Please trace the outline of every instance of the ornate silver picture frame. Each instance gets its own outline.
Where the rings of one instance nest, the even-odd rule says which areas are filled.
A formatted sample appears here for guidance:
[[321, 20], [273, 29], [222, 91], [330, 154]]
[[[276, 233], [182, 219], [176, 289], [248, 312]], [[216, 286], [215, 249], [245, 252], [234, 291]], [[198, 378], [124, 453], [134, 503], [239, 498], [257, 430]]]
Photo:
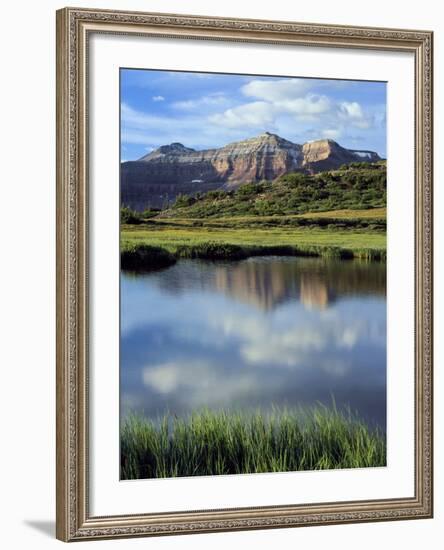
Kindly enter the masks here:
[[[432, 412], [433, 375], [432, 370], [432, 112], [432, 55], [433, 33], [428, 31], [357, 27], [151, 13], [66, 8], [57, 11], [57, 474], [57, 499], [56, 514], [57, 538], [64, 541], [211, 532], [427, 518], [433, 515]], [[90, 423], [89, 362], [90, 344], [94, 337], [89, 328], [89, 221], [94, 215], [94, 205], [88, 201], [89, 186], [88, 43], [93, 34], [170, 38], [188, 40], [284, 45], [409, 53], [415, 57], [414, 97], [415, 143], [414, 161], [415, 203], [411, 221], [415, 236], [414, 265], [414, 370], [414, 461], [414, 496], [346, 501], [324, 502], [174, 511], [164, 510], [149, 513], [96, 516], [91, 513], [90, 484]]]

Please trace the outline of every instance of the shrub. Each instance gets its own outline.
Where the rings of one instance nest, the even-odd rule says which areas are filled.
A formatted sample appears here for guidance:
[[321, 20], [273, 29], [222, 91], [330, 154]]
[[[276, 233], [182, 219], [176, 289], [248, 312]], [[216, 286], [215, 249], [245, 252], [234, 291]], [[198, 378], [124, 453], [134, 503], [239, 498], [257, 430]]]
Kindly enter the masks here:
[[142, 244], [136, 244], [122, 243], [121, 252], [121, 268], [125, 270], [152, 271], [151, 270], [159, 269], [171, 266], [176, 262], [176, 258], [169, 252], [165, 249], [157, 246]]
[[172, 208], [176, 209], [177, 208], [181, 208], [190, 206], [196, 202], [196, 199], [188, 195], [180, 194], [176, 197], [174, 204], [173, 203]]
[[159, 209], [151, 208], [147, 208], [141, 213], [141, 217], [145, 219], [154, 217], [159, 214], [160, 210]]
[[284, 183], [291, 188], [303, 186], [307, 184], [309, 177], [299, 172], [295, 172], [291, 173], [288, 173], [282, 176], [279, 181]]
[[205, 194], [203, 198], [209, 200], [213, 200], [222, 199], [227, 196], [226, 192], [222, 190], [210, 190]]
[[242, 185], [237, 189], [236, 194], [241, 197], [245, 197], [252, 196], [257, 194], [263, 190], [263, 185], [254, 183], [247, 183]]
[[120, 220], [122, 224], [139, 224], [142, 222], [141, 217], [139, 213], [125, 206], [122, 206], [120, 210]]

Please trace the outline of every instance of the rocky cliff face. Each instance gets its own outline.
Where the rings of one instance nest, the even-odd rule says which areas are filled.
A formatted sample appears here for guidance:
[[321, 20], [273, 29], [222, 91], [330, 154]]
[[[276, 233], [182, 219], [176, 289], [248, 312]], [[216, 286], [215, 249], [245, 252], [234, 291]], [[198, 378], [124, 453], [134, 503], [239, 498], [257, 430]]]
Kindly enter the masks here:
[[329, 170], [337, 168], [343, 164], [348, 164], [352, 162], [375, 162], [381, 159], [377, 153], [371, 151], [359, 150], [361, 151], [345, 149], [333, 140], [325, 139], [306, 143], [302, 147], [303, 158], [302, 167], [309, 172], [317, 172], [325, 170]]
[[177, 143], [162, 146], [138, 160], [121, 163], [121, 203], [139, 211], [149, 207], [162, 207], [173, 201], [178, 194], [192, 194], [218, 188], [232, 188], [247, 182], [257, 182], [264, 179], [272, 180], [286, 172], [299, 170], [310, 173], [337, 168], [342, 164], [359, 161], [373, 162], [380, 159], [377, 154], [369, 151], [354, 151], [343, 148], [332, 140], [321, 140], [300, 145], [289, 141], [270, 133], [266, 132], [256, 137], [229, 144], [221, 148], [198, 151]]

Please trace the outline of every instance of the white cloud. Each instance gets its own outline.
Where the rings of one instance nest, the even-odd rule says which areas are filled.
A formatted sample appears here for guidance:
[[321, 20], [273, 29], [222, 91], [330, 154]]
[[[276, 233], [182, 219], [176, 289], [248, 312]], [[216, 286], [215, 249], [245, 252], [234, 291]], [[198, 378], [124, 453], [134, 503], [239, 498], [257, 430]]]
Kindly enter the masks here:
[[367, 129], [371, 127], [373, 123], [373, 117], [365, 114], [361, 106], [358, 102], [341, 102], [338, 106], [338, 115], [345, 123], [361, 129]]
[[[355, 322], [344, 321], [326, 316], [317, 317], [313, 322], [306, 321], [303, 326], [297, 323], [279, 332], [264, 319], [259, 319], [248, 315], [236, 316], [225, 315], [210, 320], [210, 324], [217, 333], [230, 337], [236, 337], [240, 342], [240, 353], [245, 362], [253, 366], [262, 366], [267, 367], [271, 364], [287, 368], [294, 368], [305, 366], [308, 358], [316, 354], [319, 360], [317, 368], [327, 371], [332, 364], [321, 361], [323, 353], [328, 348], [333, 353], [335, 349], [353, 349], [369, 331], [369, 325], [365, 322]], [[335, 364], [334, 374], [340, 370]]]
[[369, 129], [372, 125], [373, 122], [372, 119], [367, 117], [368, 118], [353, 121], [351, 125], [357, 128], [365, 130]]
[[355, 326], [348, 326], [350, 327], [345, 327], [340, 335], [338, 335], [338, 346], [350, 349], [355, 346], [359, 339], [360, 333], [362, 329]]
[[285, 114], [308, 115], [313, 115], [325, 113], [331, 109], [331, 101], [326, 95], [308, 94], [306, 96], [298, 98], [285, 100], [276, 102], [275, 105], [277, 110]]
[[377, 107], [374, 114], [374, 124], [380, 127], [385, 127], [386, 123], [386, 110], [384, 105]]
[[[260, 100], [247, 103], [210, 116], [209, 122], [222, 126], [233, 128], [249, 127], [271, 130], [278, 130], [277, 121], [278, 117], [296, 117], [299, 122], [317, 121], [320, 116], [332, 110], [332, 102], [327, 96], [309, 93], [301, 97], [295, 95], [296, 90], [303, 89], [303, 85], [289, 86], [293, 81], [268, 82], [264, 81], [253, 81], [243, 87], [243, 92], [246, 88], [250, 96], [256, 95]], [[280, 87], [272, 85], [280, 83], [286, 84]]]
[[209, 387], [210, 383], [215, 377], [219, 376], [220, 371], [217, 366], [208, 361], [195, 359], [191, 361], [169, 362], [145, 367], [142, 372], [142, 377], [144, 385], [150, 387], [163, 394], [170, 394], [180, 390], [193, 391], [202, 391]]
[[339, 110], [343, 113], [352, 118], [362, 118], [363, 116], [363, 112], [361, 107], [359, 103], [355, 102], [342, 102], [339, 106]]
[[155, 136], [151, 134], [145, 134], [145, 132], [122, 128], [121, 135], [124, 142], [128, 144], [145, 145], [152, 142]]
[[342, 134], [342, 129], [338, 128], [326, 128], [321, 131], [322, 138], [323, 137], [328, 139], [332, 139], [334, 140], [339, 138]]
[[277, 101], [281, 101], [294, 98], [309, 90], [313, 83], [307, 79], [284, 79], [280, 80], [254, 80], [241, 87], [242, 93], [246, 96], [273, 102]]
[[122, 102], [121, 107], [121, 115], [122, 123], [134, 127], [138, 128], [142, 128], [150, 124], [150, 121], [154, 120], [156, 117], [147, 114], [136, 110], [132, 108], [126, 103]]
[[321, 370], [329, 375], [337, 377], [342, 377], [346, 375], [348, 371], [353, 370], [353, 365], [351, 359], [346, 359], [320, 358], [318, 363]]
[[268, 127], [270, 129], [274, 128], [276, 111], [275, 107], [270, 103], [263, 101], [248, 103], [237, 107], [228, 109], [220, 114], [214, 114], [209, 117], [210, 122], [221, 126], [225, 126], [231, 128], [244, 128], [249, 126], [256, 128]]
[[[184, 117], [151, 115], [134, 109], [125, 103], [122, 103], [121, 108], [122, 131], [122, 143], [143, 145], [146, 147], [154, 146], [155, 147], [177, 141], [181, 142], [187, 145], [194, 146], [190, 141], [193, 136], [197, 134], [197, 129], [201, 132], [200, 137], [204, 135], [210, 128], [202, 127], [203, 123], [201, 116]], [[171, 128], [175, 129], [173, 139], [171, 133]]]
[[222, 404], [240, 397], [245, 394], [249, 394], [259, 388], [261, 383], [252, 371], [246, 372], [234, 372], [230, 375], [216, 363], [202, 360], [196, 359], [188, 362], [168, 362], [144, 367], [142, 371], [142, 381], [145, 386], [163, 395], [183, 394], [188, 404], [198, 407]]
[[[210, 121], [221, 126], [238, 127], [249, 125], [256, 127], [264, 127], [268, 124], [278, 131], [284, 120], [289, 117], [301, 124], [310, 122], [315, 125], [321, 125], [317, 135], [336, 139], [344, 134], [345, 129], [353, 127], [363, 130], [371, 128], [375, 123], [375, 117], [365, 112], [360, 103], [356, 101], [342, 101], [338, 102], [323, 94], [314, 93], [310, 90], [332, 85], [331, 81], [323, 81], [304, 79], [286, 79], [270, 81], [257, 79], [245, 84], [241, 89], [244, 96], [258, 100], [226, 110], [224, 113], [213, 115]], [[379, 124], [382, 116], [377, 119]]]
[[161, 95], [156, 95], [158, 96], [153, 96], [152, 99], [154, 102], [160, 102], [165, 100], [165, 98]]
[[217, 92], [217, 93], [212, 94], [195, 99], [174, 102], [172, 105], [175, 108], [188, 111], [204, 108], [222, 106], [228, 104], [228, 98], [222, 93]]
[[232, 108], [226, 110], [222, 113], [209, 116], [209, 122], [222, 126], [226, 126], [231, 128], [246, 127], [248, 126], [258, 128], [276, 129], [277, 117], [282, 116], [295, 116], [304, 120], [316, 120], [316, 116], [325, 113], [331, 109], [331, 103], [328, 97], [322, 95], [312, 94], [308, 94], [303, 97], [283, 100], [273, 102], [265, 101], [257, 101], [248, 103]]
[[160, 393], [167, 394], [175, 391], [180, 380], [180, 367], [172, 363], [165, 363], [167, 364], [158, 365], [150, 368], [146, 367], [143, 371], [142, 376], [144, 385], [151, 387]]
[[197, 111], [192, 111], [185, 116], [169, 115], [171, 116], [149, 114], [132, 108], [126, 103], [121, 104], [121, 116], [122, 128], [121, 132], [122, 144], [133, 144], [156, 147], [176, 141], [190, 147], [200, 148], [220, 146], [233, 141], [244, 139], [255, 133], [244, 126], [223, 126], [209, 123], [208, 116]]

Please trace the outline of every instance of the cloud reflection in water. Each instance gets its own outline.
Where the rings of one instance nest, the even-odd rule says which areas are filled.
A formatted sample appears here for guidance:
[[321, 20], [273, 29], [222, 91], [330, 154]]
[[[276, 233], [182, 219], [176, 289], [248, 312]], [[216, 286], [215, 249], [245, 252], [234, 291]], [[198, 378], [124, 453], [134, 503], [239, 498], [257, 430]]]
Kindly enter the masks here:
[[181, 415], [202, 406], [235, 409], [269, 408], [272, 404], [285, 405], [310, 404], [317, 400], [329, 403], [333, 393], [338, 404], [348, 403], [370, 421], [385, 425], [386, 342], [385, 265], [296, 258], [257, 258], [239, 262], [215, 263], [194, 261], [183, 261], [164, 271], [142, 276], [122, 274], [121, 335], [121, 393], [123, 414], [129, 408], [141, 410], [153, 417], [168, 411]]

